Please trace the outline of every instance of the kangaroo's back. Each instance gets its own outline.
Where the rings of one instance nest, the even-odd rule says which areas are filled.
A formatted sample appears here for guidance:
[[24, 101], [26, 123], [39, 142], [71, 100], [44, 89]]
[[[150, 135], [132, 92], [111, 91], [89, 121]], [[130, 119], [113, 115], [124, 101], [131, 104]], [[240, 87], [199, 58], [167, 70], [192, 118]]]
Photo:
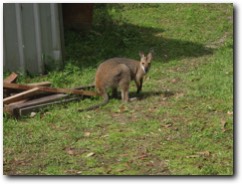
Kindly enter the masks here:
[[112, 88], [112, 89], [120, 87], [121, 83], [122, 84], [121, 88], [125, 88], [124, 84], [125, 85], [128, 85], [131, 79], [131, 75], [130, 70], [128, 66], [121, 62], [122, 60], [116, 58], [112, 58], [112, 59], [107, 60], [101, 64], [100, 65], [97, 70], [95, 78], [95, 85], [97, 90], [100, 95], [106, 94], [106, 89], [108, 88]]
[[127, 58], [112, 58], [108, 60], [105, 62], [109, 63], [110, 66], [108, 67], [110, 68], [114, 66], [123, 64], [127, 66], [129, 68], [131, 76], [131, 80], [133, 80], [134, 79], [137, 72], [139, 68], [139, 61]]

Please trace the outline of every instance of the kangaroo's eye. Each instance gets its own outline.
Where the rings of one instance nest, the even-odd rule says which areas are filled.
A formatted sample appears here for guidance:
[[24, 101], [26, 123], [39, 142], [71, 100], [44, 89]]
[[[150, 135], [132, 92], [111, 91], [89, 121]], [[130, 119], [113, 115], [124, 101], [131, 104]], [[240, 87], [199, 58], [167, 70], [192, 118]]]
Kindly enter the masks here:
[[145, 65], [145, 63], [143, 62], [140, 64]]

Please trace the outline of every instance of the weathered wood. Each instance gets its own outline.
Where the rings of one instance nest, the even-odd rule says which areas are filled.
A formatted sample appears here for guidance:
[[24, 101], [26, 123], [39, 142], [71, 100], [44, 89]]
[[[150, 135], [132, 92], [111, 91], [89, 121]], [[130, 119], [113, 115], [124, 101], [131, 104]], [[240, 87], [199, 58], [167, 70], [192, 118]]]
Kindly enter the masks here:
[[12, 72], [9, 76], [4, 79], [4, 83], [11, 83], [15, 82], [18, 76], [16, 73]]
[[27, 107], [25, 107], [18, 109], [18, 111], [17, 113], [15, 109], [15, 114], [18, 113], [18, 116], [21, 116], [30, 114], [32, 112], [37, 112], [41, 109], [45, 108], [51, 105], [54, 105], [64, 103], [71, 102], [69, 101], [74, 101], [78, 99], [77, 97], [73, 97], [68, 99], [63, 99], [48, 103], [38, 104], [40, 105], [35, 105]]
[[[21, 115], [26, 115], [34, 111], [38, 111], [42, 108], [44, 108], [51, 105], [63, 103], [73, 101], [78, 100], [84, 97], [89, 95], [85, 95], [72, 97], [68, 94], [49, 94], [48, 96], [40, 97], [30, 100], [24, 100], [5, 105], [4, 106], [4, 112], [16, 117], [23, 116]], [[86, 89], [90, 89], [96, 87], [92, 84], [90, 85], [84, 86], [80, 86], [74, 89], [75, 90]], [[48, 94], [48, 92], [42, 92], [41, 90], [41, 94]], [[23, 90], [23, 87], [21, 85], [19, 89]], [[96, 95], [96, 93], [91, 91], [87, 91], [90, 92]], [[5, 88], [10, 86], [5, 84]], [[19, 87], [19, 86], [13, 86], [13, 85], [9, 87]], [[12, 88], [15, 90], [16, 90], [16, 88]], [[24, 86], [25, 88], [25, 85], [23, 85]]]
[[[20, 92], [24, 90], [9, 89], [3, 89], [4, 93], [4, 98], [8, 97], [12, 95], [16, 95], [15, 94]], [[43, 82], [31, 83], [25, 85], [36, 87], [41, 86], [47, 86], [45, 87], [51, 86], [51, 82], [45, 81], [46, 82]], [[44, 94], [44, 92], [40, 93], [43, 94]], [[49, 94], [48, 92], [45, 93]]]
[[25, 99], [34, 95], [38, 93], [39, 93], [39, 88], [37, 87], [30, 89], [26, 91], [19, 93], [3, 99], [3, 103], [4, 105], [9, 104], [13, 102], [17, 102], [17, 101]]
[[55, 95], [51, 95], [43, 97], [36, 99], [30, 100], [23, 103], [14, 103], [7, 105], [4, 106], [4, 112], [5, 112], [16, 117], [19, 116], [19, 109], [22, 108], [28, 107], [45, 103], [51, 102], [68, 96], [67, 94], [53, 94]]
[[73, 88], [78, 90], [82, 89], [86, 89], [95, 88], [95, 85], [93, 84], [89, 84], [91, 85], [81, 86], [75, 88]]
[[46, 87], [51, 86], [51, 82], [47, 81], [44, 82], [39, 82], [27, 84], [29, 86], [37, 86], [35, 87], [42, 86], [48, 86]]
[[[32, 113], [35, 109], [39, 109], [38, 110], [42, 107], [45, 107], [49, 105], [58, 104], [60, 103], [72, 101], [80, 99], [82, 97], [69, 97], [69, 95], [65, 94], [53, 94], [55, 95], [51, 95], [40, 98], [27, 101], [23, 103], [14, 103], [7, 105], [4, 106], [4, 112], [5, 112], [16, 117], [20, 116], [21, 114], [20, 109], [28, 109], [27, 111], [31, 111], [32, 108]], [[26, 110], [22, 110], [24, 111]]]
[[54, 101], [62, 99], [68, 96], [67, 94], [53, 94], [55, 95], [50, 95], [43, 97], [27, 101], [27, 102], [20, 104], [9, 104], [8, 106], [13, 109], [16, 108], [21, 108], [37, 105], [45, 103], [49, 103]]
[[[91, 91], [79, 90], [73, 89], [57, 88], [46, 87], [40, 86], [39, 89], [39, 91], [43, 92], [56, 93], [61, 93], [72, 94], [88, 96], [97, 96], [97, 94], [95, 92]], [[28, 90], [34, 88], [34, 86], [31, 86], [20, 84], [7, 83], [3, 83], [3, 87], [6, 89], [13, 89], [24, 90]]]
[[[9, 76], [4, 79], [4, 82], [7, 83], [12, 83], [16, 81], [18, 76], [16, 73], [12, 72]], [[3, 96], [4, 98], [10, 96], [11, 92], [11, 90], [5, 89], [3, 89]]]
[[3, 110], [3, 112], [8, 114], [13, 115], [13, 109], [12, 111], [11, 107], [21, 104], [25, 103], [27, 100], [28, 99], [26, 99], [12, 103], [8, 105], [4, 105]]

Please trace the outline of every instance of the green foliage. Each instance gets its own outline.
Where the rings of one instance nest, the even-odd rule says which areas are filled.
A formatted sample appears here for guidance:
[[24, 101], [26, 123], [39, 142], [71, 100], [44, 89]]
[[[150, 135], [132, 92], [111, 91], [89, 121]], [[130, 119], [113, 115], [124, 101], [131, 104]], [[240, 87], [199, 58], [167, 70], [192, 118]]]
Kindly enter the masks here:
[[[124, 104], [116, 99], [111, 99], [108, 105], [94, 111], [79, 113], [77, 110], [99, 103], [102, 99], [94, 98], [52, 107], [45, 111], [38, 113], [34, 118], [24, 117], [17, 120], [8, 116], [4, 116], [4, 174], [37, 175], [98, 175], [102, 174], [109, 175], [233, 175], [233, 4], [140, 4], [95, 4], [92, 30], [86, 34], [65, 30], [66, 61], [63, 70], [55, 71], [50, 71], [48, 75], [36, 76], [21, 75], [18, 82], [23, 83], [46, 81], [51, 81], [55, 87], [67, 87], [71, 88], [92, 83], [94, 79], [96, 67], [107, 58], [120, 56], [138, 59], [138, 52], [142, 50], [148, 52], [152, 47], [155, 51], [155, 55], [150, 72], [145, 79], [142, 93], [138, 96], [139, 100]], [[135, 97], [135, 86], [132, 82], [130, 89], [131, 97]]]

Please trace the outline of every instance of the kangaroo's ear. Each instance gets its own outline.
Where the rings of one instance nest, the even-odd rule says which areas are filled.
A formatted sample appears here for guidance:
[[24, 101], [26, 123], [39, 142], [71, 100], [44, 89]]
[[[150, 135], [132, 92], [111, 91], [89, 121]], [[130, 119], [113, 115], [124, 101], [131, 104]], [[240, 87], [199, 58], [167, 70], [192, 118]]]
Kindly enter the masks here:
[[141, 51], [140, 50], [139, 55], [141, 58], [144, 57], [144, 53]]
[[151, 62], [151, 61], [153, 57], [153, 52], [149, 52], [147, 56], [147, 61], [150, 62]]

